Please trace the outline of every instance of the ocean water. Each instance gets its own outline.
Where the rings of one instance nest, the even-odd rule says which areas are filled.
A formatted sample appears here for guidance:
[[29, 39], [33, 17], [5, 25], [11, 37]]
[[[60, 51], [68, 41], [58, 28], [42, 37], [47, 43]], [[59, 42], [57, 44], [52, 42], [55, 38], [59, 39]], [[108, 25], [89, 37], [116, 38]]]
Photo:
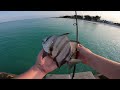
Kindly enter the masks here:
[[[1, 23], [0, 24], [0, 72], [5, 72], [17, 74], [20, 74], [28, 70], [36, 61], [37, 55], [42, 48], [42, 47], [41, 43], [43, 38], [50, 35], [59, 35], [65, 33], [70, 33], [69, 36], [69, 37], [71, 40], [75, 40], [76, 34], [76, 29], [74, 25], [73, 27], [73, 23], [75, 23], [75, 21], [74, 19], [54, 18], [46, 18], [42, 19], [30, 19], [22, 20], [12, 21]], [[80, 20], [78, 20], [79, 26], [79, 40], [84, 46], [88, 48], [92, 51], [97, 54], [105, 57], [109, 59], [111, 59], [115, 61], [120, 62], [120, 27], [104, 24], [96, 23]], [[91, 71], [94, 73], [96, 73], [96, 71], [90, 67], [86, 65], [79, 63], [81, 64], [77, 64], [76, 72]], [[67, 66], [68, 65], [65, 65], [60, 68], [59, 68], [52, 72], [51, 73], [60, 74], [69, 73], [73, 71], [71, 70], [69, 70]]]

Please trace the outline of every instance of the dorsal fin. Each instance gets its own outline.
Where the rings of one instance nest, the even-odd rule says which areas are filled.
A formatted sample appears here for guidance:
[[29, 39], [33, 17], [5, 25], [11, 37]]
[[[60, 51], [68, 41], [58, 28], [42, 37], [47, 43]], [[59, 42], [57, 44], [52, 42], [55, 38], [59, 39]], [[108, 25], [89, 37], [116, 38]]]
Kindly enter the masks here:
[[60, 36], [67, 35], [71, 33], [65, 33], [61, 35], [58, 36]]

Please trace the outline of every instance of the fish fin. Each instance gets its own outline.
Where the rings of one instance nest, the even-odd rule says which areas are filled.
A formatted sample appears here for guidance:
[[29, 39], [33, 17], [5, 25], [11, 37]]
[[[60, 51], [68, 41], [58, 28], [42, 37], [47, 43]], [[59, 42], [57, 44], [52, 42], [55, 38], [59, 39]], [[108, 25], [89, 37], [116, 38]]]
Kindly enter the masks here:
[[71, 33], [65, 33], [61, 35], [58, 36], [62, 36], [70, 34]]
[[80, 63], [82, 61], [79, 59], [72, 59], [68, 62], [68, 66], [72, 67], [73, 66], [76, 64]]
[[73, 62], [78, 63], [82, 61], [79, 59], [72, 59], [68, 62], [73, 63], [75, 63]]

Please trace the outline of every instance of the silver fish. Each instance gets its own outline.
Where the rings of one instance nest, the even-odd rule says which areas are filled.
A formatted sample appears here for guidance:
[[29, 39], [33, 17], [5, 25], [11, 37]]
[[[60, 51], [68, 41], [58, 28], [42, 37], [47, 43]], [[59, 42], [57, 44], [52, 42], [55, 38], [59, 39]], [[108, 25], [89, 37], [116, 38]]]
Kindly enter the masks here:
[[59, 67], [66, 63], [71, 64], [69, 65], [76, 64], [75, 62], [77, 62], [77, 63], [81, 61], [76, 59], [75, 59], [74, 55], [76, 51], [76, 46], [78, 43], [74, 41], [70, 41], [67, 36], [69, 33], [64, 33], [66, 34], [58, 35], [59, 36], [55, 35], [47, 37], [44, 39], [43, 38], [42, 44], [44, 51], [43, 57], [47, 56], [45, 55], [50, 55], [56, 63], [58, 67]]

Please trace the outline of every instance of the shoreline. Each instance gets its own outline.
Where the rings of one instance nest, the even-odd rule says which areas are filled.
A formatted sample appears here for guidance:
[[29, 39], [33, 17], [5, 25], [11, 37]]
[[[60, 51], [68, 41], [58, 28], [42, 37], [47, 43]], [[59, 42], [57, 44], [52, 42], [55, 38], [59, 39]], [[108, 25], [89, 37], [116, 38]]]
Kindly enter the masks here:
[[[94, 24], [98, 24], [96, 23], [103, 24], [113, 26], [119, 28], [120, 28], [120, 26], [114, 24], [110, 24], [106, 23], [98, 22], [93, 21], [83, 20], [84, 21], [90, 22]], [[79, 18], [79, 20], [80, 20], [80, 19]]]
[[[82, 18], [83, 19], [79, 18], [77, 19], [79, 20], [83, 20], [88, 22], [97, 23], [109, 25], [112, 26], [110, 25], [120, 27], [120, 23], [116, 23], [111, 21], [103, 20], [99, 20], [97, 21], [84, 19]], [[50, 17], [53, 18], [62, 18], [71, 19], [75, 19], [74, 16], [66, 16], [68, 17], [64, 16], [59, 16], [61, 17]]]

